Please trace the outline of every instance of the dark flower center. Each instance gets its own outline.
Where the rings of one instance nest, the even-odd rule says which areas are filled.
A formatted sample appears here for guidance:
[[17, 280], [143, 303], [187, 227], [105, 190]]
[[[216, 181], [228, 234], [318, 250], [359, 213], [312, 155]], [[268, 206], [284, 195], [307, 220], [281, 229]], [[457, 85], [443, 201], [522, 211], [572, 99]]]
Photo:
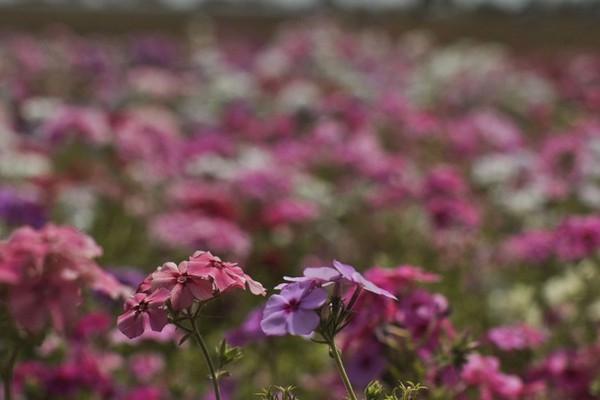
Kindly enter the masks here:
[[298, 299], [290, 299], [285, 307], [285, 311], [290, 312], [296, 311], [299, 308], [300, 302]]
[[142, 313], [147, 312], [148, 308], [148, 302], [144, 300], [143, 300], [136, 306], [135, 307], [135, 312], [138, 314]]

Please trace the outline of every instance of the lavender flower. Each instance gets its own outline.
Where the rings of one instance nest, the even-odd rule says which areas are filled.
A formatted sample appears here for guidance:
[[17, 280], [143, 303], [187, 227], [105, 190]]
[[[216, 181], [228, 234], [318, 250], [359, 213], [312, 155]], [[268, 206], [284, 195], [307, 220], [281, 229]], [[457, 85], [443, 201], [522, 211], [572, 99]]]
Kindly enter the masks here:
[[287, 334], [298, 335], [308, 335], [312, 333], [319, 324], [320, 319], [318, 314], [314, 311], [323, 305], [329, 296], [326, 291], [317, 287], [311, 282], [306, 281], [290, 284], [283, 288], [280, 294], [271, 296], [266, 305], [261, 323], [262, 330], [268, 335], [283, 335]]

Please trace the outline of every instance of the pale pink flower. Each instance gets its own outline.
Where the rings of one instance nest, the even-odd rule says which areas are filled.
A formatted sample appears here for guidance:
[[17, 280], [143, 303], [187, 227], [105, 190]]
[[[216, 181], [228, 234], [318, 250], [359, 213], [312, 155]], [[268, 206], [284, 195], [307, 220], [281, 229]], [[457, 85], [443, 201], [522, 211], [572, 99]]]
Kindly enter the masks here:
[[18, 279], [12, 281], [8, 291], [8, 303], [11, 314], [20, 326], [31, 331], [38, 331], [43, 329], [47, 321], [51, 320], [56, 330], [62, 331], [74, 321], [77, 306], [82, 300], [81, 294], [82, 288], [88, 287], [109, 295], [114, 298], [129, 292], [117, 280], [98, 266], [92, 259], [101, 255], [102, 251], [90, 237], [69, 226], [58, 226], [50, 224], [39, 230], [27, 227], [16, 230], [2, 246], [3, 254], [0, 260], [0, 270], [14, 271], [18, 275]]

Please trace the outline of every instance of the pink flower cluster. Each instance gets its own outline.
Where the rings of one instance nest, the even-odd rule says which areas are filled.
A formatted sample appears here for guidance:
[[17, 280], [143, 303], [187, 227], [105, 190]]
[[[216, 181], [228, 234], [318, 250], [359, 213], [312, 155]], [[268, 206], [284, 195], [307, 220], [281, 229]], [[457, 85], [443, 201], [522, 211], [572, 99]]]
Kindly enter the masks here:
[[106, 294], [113, 298], [123, 297], [128, 293], [128, 289], [122, 285], [111, 275], [103, 270], [93, 259], [101, 255], [102, 251], [92, 238], [69, 226], [60, 226], [49, 224], [38, 230], [26, 227], [15, 230], [7, 240], [0, 243], [0, 284], [8, 289], [2, 291], [6, 297], [5, 301], [12, 316], [20, 327], [32, 332], [38, 332], [44, 329], [49, 322], [57, 331], [62, 332], [73, 324], [77, 315], [77, 307], [82, 301], [82, 289], [86, 287]]
[[250, 277], [236, 263], [226, 262], [208, 252], [197, 251], [186, 261], [182, 261], [178, 265], [172, 262], [165, 263], [145, 279], [134, 296], [125, 302], [125, 313], [118, 317], [117, 325], [120, 331], [130, 339], [141, 335], [147, 329], [160, 332], [167, 325], [169, 312], [168, 305], [176, 312], [191, 307], [195, 301], [206, 301], [212, 299], [225, 292], [235, 289], [249, 290], [252, 294], [265, 296], [266, 292], [261, 284]]

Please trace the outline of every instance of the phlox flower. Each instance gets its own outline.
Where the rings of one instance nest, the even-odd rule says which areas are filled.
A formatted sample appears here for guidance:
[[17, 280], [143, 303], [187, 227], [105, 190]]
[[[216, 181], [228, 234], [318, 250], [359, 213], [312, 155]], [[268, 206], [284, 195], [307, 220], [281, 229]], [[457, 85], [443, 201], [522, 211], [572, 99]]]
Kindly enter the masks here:
[[277, 335], [279, 336], [287, 334], [298, 335], [310, 335], [318, 325], [320, 320], [319, 315], [314, 311], [324, 304], [328, 297], [327, 293], [324, 289], [316, 287], [313, 283], [308, 281], [290, 284], [283, 288], [280, 294], [271, 296], [266, 304], [261, 325], [264, 332], [268, 335]]
[[141, 335], [146, 329], [150, 328], [151, 330], [160, 332], [166, 326], [168, 319], [168, 313], [164, 306], [166, 300], [170, 298], [171, 293], [164, 288], [160, 288], [150, 294], [137, 293], [125, 302], [125, 313], [118, 317], [117, 322], [117, 326], [121, 332], [131, 339]]
[[51, 320], [55, 329], [62, 332], [75, 318], [77, 306], [82, 300], [81, 290], [86, 286], [115, 298], [125, 295], [129, 291], [111, 275], [100, 268], [92, 259], [101, 255], [102, 251], [92, 238], [68, 226], [58, 226], [50, 224], [37, 231], [27, 226], [14, 231], [7, 241], [1, 244], [2, 254], [0, 258], [0, 278], [9, 283], [7, 304], [13, 317], [21, 327], [31, 331], [41, 331], [47, 321]]
[[514, 326], [507, 326], [492, 328], [487, 334], [488, 339], [501, 350], [508, 351], [514, 350], [533, 349], [545, 342], [546, 336], [544, 332], [534, 327], [523, 324], [519, 324]]
[[[310, 267], [305, 269], [302, 277], [283, 277], [287, 282], [312, 282], [324, 287], [336, 283], [343, 283], [360, 288], [378, 295], [382, 295], [392, 299], [397, 300], [395, 296], [389, 292], [379, 287], [367, 279], [352, 266], [334, 260], [333, 264], [334, 268], [328, 267]], [[281, 289], [290, 284], [285, 283], [276, 287], [276, 289]]]
[[249, 290], [254, 294], [259, 294], [264, 296], [266, 292], [260, 283], [254, 280], [248, 275], [244, 273], [237, 263], [225, 262], [208, 252], [196, 251], [191, 258], [190, 256], [188, 269], [198, 276], [213, 280], [214, 288], [217, 292], [222, 292], [229, 289], [237, 287], [243, 289], [248, 285]]
[[340, 274], [342, 279], [343, 279], [351, 284], [373, 293], [379, 295], [387, 297], [391, 299], [398, 300], [395, 296], [387, 291], [377, 286], [370, 281], [364, 278], [362, 274], [355, 270], [352, 266], [345, 264], [341, 263], [335, 259], [333, 263], [335, 268]]
[[196, 272], [197, 268], [190, 268], [188, 261], [184, 261], [177, 265], [172, 262], [167, 262], [152, 275], [151, 286], [153, 289], [160, 288], [164, 288], [170, 291], [170, 298], [172, 306], [176, 311], [190, 307], [195, 299], [200, 300], [205, 300], [213, 297], [213, 283], [205, 276], [201, 275]]
[[514, 375], [508, 375], [501, 372], [498, 359], [494, 357], [488, 357], [477, 354], [472, 354], [467, 357], [467, 362], [462, 371], [461, 376], [467, 384], [479, 386], [481, 393], [481, 399], [495, 399], [494, 394], [499, 394], [501, 398], [512, 399], [518, 398], [523, 391], [524, 387], [523, 383], [520, 378]]

